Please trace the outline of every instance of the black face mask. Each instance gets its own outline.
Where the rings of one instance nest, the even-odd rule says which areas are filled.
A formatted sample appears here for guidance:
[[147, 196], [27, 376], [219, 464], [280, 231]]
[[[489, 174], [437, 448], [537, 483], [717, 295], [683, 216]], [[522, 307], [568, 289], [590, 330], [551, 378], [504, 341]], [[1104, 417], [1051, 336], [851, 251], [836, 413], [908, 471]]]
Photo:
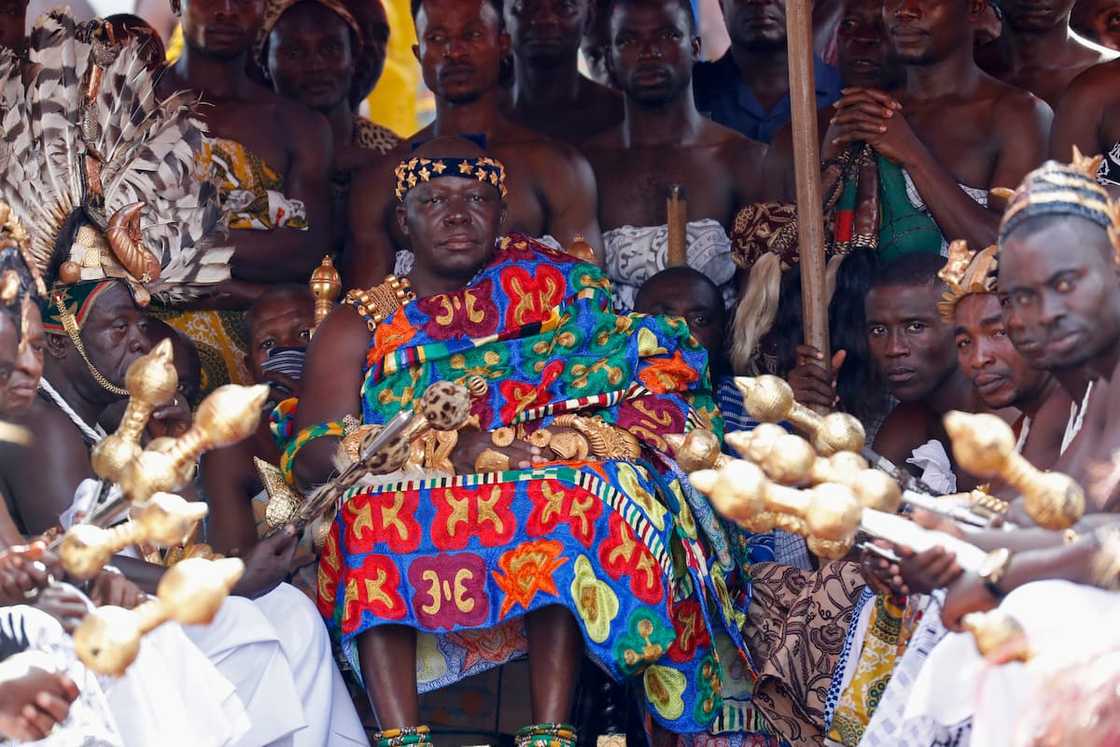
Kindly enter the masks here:
[[268, 350], [268, 359], [261, 364], [262, 373], [274, 373], [284, 375], [298, 382], [301, 378], [306, 356], [306, 348], [296, 347], [278, 347]]

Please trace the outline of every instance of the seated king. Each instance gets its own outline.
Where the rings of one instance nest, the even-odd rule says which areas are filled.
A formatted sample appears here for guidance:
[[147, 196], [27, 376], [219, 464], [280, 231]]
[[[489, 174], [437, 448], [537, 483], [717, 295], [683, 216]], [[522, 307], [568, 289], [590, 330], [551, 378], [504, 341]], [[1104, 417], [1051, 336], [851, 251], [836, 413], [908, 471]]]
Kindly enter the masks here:
[[665, 436], [701, 426], [719, 428], [704, 351], [691, 337], [684, 319], [611, 313], [609, 283], [599, 269], [520, 235], [500, 237], [507, 212], [504, 167], [466, 139], [442, 137], [417, 148], [396, 170], [397, 219], [416, 256], [410, 275], [350, 295], [320, 324], [309, 349], [303, 393], [280, 468], [304, 492], [330, 481], [348, 435], [368, 425], [383, 425], [415, 404], [433, 382], [463, 382], [474, 394], [467, 426], [424, 446], [422, 463], [345, 492], [325, 539], [319, 563], [318, 603], [363, 680], [381, 727], [378, 745], [430, 744], [430, 733], [419, 721], [418, 691], [434, 689], [527, 653], [534, 724], [519, 731], [518, 744], [573, 746], [578, 735], [567, 722], [584, 654], [616, 680], [633, 679], [653, 720], [671, 732], [705, 732], [722, 710], [721, 688], [744, 648], [728, 590], [732, 565], [724, 559], [711, 510], [686, 483], [671, 457]]

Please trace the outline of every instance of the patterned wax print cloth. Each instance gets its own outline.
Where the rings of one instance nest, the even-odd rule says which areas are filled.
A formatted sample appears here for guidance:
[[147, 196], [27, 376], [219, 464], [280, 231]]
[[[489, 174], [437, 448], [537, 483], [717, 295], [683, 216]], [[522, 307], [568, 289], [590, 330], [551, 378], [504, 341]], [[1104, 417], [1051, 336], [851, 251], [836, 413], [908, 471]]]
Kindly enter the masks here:
[[722, 430], [711, 396], [706, 357], [681, 319], [611, 314], [609, 284], [600, 270], [528, 238], [503, 238], [493, 260], [461, 291], [419, 299], [403, 307], [378, 326], [371, 341], [362, 393], [364, 423], [383, 424], [422, 394], [430, 383], [476, 375], [489, 381], [489, 393], [475, 401], [472, 412], [483, 430], [523, 423], [530, 430], [547, 425], [560, 413], [595, 415], [637, 436], [644, 450], [638, 461], [556, 461], [532, 469], [428, 479], [412, 479], [348, 492], [324, 545], [319, 569], [319, 606], [353, 657], [356, 636], [380, 624], [407, 625], [431, 636], [421, 635], [418, 680], [427, 690], [502, 663], [523, 652], [522, 616], [552, 604], [567, 607], [580, 625], [588, 655], [616, 679], [635, 678], [652, 718], [673, 732], [704, 732], [720, 713], [722, 683], [731, 664], [712, 643], [717, 632], [732, 642], [730, 659], [746, 655], [738, 629], [744, 617], [731, 602], [725, 566], [709, 558], [703, 528], [670, 460], [663, 436], [702, 422]]
[[[277, 228], [307, 230], [308, 225], [305, 206], [302, 201], [288, 198], [283, 193], [283, 177], [270, 165], [236, 141], [218, 138], [207, 138], [196, 158], [199, 170], [218, 187], [222, 206], [229, 216], [229, 228], [239, 230], [271, 230]], [[243, 329], [244, 310], [179, 310], [155, 307], [154, 313], [193, 341], [199, 351], [202, 367], [202, 396], [225, 384], [247, 384], [252, 383], [244, 361], [248, 350]]]
[[249, 385], [253, 383], [245, 362], [248, 351], [248, 344], [244, 330], [244, 319], [247, 312], [236, 310], [177, 310], [152, 304], [149, 311], [183, 334], [193, 342], [199, 354], [201, 366], [201, 396], [205, 396], [220, 386], [227, 384]]
[[203, 146], [196, 159], [202, 173], [208, 175], [218, 189], [223, 209], [229, 213], [229, 228], [243, 230], [270, 230], [283, 227], [298, 230], [307, 230], [308, 225], [305, 206], [302, 201], [288, 198], [283, 193], [283, 178], [274, 168], [237, 141], [218, 138], [209, 138], [204, 141]]

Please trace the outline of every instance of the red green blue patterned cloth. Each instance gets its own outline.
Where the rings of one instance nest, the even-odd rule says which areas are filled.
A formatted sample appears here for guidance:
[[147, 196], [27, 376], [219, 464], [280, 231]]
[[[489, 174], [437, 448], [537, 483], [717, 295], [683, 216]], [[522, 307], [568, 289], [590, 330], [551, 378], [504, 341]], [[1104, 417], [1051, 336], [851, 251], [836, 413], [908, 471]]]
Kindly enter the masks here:
[[[618, 316], [610, 311], [609, 285], [601, 271], [522, 237], [506, 238], [492, 262], [461, 292], [415, 300], [379, 325], [372, 339], [363, 391], [363, 421], [383, 424], [436, 381], [481, 375], [491, 386], [473, 410], [484, 430], [521, 422], [532, 430], [563, 411], [599, 416], [635, 434], [644, 447], [641, 460], [558, 462], [527, 470], [397, 482], [349, 492], [326, 541], [320, 563], [319, 606], [352, 653], [356, 636], [379, 624], [403, 624], [421, 630], [420, 689], [446, 684], [524, 653], [521, 620], [526, 613], [556, 604], [569, 608], [583, 632], [587, 653], [616, 679], [637, 678], [652, 717], [673, 732], [704, 732], [722, 711], [721, 686], [730, 666], [743, 670], [742, 613], [733, 606], [722, 567], [712, 559], [689, 500], [668, 460], [663, 436], [715, 419], [705, 353], [692, 341], [686, 323], [661, 317]], [[717, 653], [715, 637], [732, 643]]]

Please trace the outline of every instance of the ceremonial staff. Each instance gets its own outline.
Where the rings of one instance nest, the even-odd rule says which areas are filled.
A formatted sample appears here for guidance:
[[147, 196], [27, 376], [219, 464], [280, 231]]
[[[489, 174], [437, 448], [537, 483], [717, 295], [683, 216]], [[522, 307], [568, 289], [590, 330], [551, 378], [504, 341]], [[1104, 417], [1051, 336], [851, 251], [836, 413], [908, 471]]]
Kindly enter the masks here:
[[813, 346], [821, 352], [824, 361], [831, 360], [828, 321], [828, 297], [825, 274], [825, 238], [820, 179], [819, 139], [813, 61], [812, 0], [788, 0], [786, 6], [789, 82], [789, 94], [792, 118], [792, 138], [795, 170], [802, 297], [802, 315], [805, 344]]

